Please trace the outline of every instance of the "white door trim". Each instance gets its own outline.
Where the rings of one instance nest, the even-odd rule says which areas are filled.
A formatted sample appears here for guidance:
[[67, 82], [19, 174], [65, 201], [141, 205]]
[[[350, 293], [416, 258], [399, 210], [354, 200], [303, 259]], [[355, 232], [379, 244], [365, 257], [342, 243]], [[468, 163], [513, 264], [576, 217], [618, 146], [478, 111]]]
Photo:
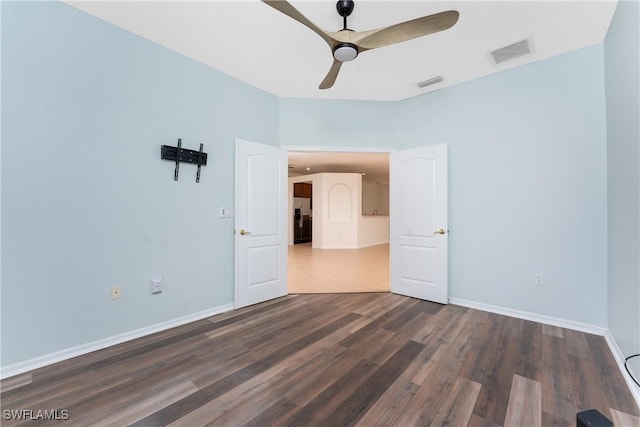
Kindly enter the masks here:
[[347, 153], [390, 153], [396, 151], [396, 148], [386, 147], [338, 147], [316, 146], [302, 146], [284, 145], [286, 146], [280, 146], [288, 152], [324, 152]]

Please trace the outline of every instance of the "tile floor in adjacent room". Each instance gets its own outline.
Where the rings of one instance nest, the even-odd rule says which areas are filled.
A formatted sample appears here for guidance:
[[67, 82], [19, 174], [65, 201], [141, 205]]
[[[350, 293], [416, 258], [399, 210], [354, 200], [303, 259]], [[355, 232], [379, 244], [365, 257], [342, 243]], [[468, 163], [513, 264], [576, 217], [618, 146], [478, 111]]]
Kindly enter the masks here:
[[289, 246], [288, 253], [288, 269], [289, 293], [341, 293], [364, 292], [389, 292], [389, 244], [384, 244], [358, 249], [313, 249], [311, 242]]

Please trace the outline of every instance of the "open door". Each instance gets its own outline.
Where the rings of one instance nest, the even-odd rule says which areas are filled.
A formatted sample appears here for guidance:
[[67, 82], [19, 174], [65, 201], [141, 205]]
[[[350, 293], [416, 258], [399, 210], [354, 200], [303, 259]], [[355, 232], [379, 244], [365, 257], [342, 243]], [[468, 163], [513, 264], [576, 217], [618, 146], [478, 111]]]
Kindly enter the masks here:
[[235, 307], [239, 308], [287, 295], [287, 214], [287, 152], [281, 148], [238, 139], [236, 143], [235, 263]]
[[391, 292], [445, 304], [448, 303], [448, 236], [447, 205], [448, 201], [447, 176], [447, 144], [440, 144], [393, 152], [390, 156], [390, 286]]

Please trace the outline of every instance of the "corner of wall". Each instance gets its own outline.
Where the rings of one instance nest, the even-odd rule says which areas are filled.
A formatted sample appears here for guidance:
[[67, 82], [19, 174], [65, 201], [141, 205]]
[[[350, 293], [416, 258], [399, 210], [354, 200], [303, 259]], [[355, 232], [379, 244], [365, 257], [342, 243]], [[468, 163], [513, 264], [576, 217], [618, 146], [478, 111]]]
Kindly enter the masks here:
[[640, 408], [640, 388], [633, 382], [625, 368], [625, 357], [610, 330], [607, 330], [604, 336], [606, 341], [623, 376], [625, 381], [639, 408]]

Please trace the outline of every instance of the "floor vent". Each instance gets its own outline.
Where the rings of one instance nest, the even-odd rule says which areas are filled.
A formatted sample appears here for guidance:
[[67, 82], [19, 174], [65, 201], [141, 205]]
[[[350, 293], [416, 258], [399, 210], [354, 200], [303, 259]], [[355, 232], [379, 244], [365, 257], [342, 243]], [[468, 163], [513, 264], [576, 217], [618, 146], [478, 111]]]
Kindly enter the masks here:
[[526, 39], [521, 41], [520, 41], [496, 50], [490, 52], [490, 56], [492, 60], [495, 65], [526, 55], [533, 53], [531, 39]]

